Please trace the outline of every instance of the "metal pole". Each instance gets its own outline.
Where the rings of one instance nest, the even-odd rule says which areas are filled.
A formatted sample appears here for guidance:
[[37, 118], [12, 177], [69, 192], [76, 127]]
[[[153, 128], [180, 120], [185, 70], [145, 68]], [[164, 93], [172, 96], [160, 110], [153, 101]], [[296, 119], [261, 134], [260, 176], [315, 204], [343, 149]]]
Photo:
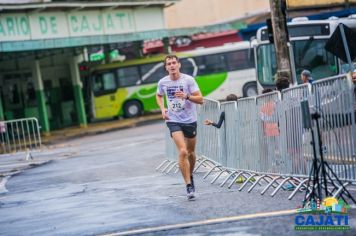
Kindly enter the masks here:
[[347, 58], [347, 62], [349, 65], [350, 72], [353, 72], [353, 66], [352, 61], [350, 55], [349, 49], [346, 38], [344, 30], [344, 26], [341, 22], [339, 25], [342, 39], [345, 52]]

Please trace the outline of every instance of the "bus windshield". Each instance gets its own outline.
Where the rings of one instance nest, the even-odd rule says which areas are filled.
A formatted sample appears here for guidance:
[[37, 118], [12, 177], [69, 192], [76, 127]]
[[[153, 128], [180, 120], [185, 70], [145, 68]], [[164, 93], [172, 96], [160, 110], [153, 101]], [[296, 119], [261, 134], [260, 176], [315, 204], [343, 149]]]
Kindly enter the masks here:
[[[305, 69], [311, 71], [314, 80], [329, 77], [338, 74], [337, 58], [324, 49], [327, 39], [312, 39], [294, 41], [291, 43], [294, 57], [294, 65], [298, 84], [303, 83], [300, 79], [300, 73]], [[261, 85], [274, 85], [274, 77], [277, 71], [277, 65], [274, 44], [262, 44], [257, 49], [257, 64], [258, 80]]]

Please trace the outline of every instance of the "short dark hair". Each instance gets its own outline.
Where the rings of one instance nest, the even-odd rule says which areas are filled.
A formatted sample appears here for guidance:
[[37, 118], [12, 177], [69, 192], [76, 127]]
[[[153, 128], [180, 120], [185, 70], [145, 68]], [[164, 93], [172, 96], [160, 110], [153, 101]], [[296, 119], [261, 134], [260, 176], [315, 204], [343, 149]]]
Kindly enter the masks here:
[[234, 94], [229, 94], [228, 96], [227, 94], [226, 101], [236, 101], [240, 98]]
[[166, 66], [166, 63], [167, 59], [171, 59], [175, 58], [178, 63], [180, 63], [180, 61], [177, 55], [171, 54], [169, 55], [167, 55], [164, 60], [164, 66]]
[[281, 77], [277, 79], [276, 83], [276, 87], [278, 91], [282, 91], [284, 89], [289, 88], [290, 82], [288, 78], [286, 77]]
[[306, 76], [304, 77], [310, 78], [311, 76], [311, 72], [308, 70], [303, 70], [301, 73], [301, 75]]
[[264, 89], [262, 90], [262, 94], [273, 92], [273, 90], [269, 88]]

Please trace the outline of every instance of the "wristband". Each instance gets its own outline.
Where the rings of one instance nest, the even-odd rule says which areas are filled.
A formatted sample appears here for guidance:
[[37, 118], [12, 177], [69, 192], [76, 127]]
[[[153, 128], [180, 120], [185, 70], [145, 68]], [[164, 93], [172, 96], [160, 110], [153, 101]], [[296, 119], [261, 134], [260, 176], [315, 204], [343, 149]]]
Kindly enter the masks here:
[[186, 100], [189, 100], [190, 97], [187, 93], [186, 98]]

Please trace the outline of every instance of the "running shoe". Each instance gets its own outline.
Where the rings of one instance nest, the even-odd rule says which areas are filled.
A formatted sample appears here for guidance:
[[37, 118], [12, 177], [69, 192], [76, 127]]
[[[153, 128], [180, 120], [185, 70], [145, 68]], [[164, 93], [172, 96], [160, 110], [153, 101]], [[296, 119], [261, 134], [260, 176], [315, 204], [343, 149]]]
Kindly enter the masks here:
[[193, 184], [189, 184], [186, 186], [187, 192], [187, 196], [188, 200], [195, 200], [194, 189], [192, 185]]

